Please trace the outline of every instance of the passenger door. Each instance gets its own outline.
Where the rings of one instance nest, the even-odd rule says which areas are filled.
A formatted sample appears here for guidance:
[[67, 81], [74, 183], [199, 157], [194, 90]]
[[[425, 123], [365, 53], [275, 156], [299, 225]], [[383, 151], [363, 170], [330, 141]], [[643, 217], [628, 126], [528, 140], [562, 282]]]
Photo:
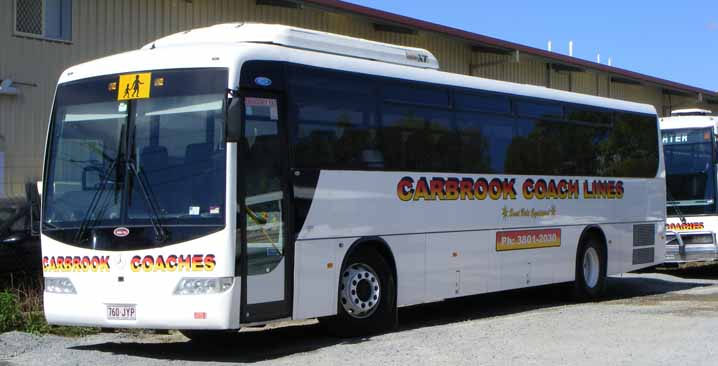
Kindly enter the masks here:
[[241, 324], [288, 317], [291, 315], [293, 254], [289, 223], [291, 214], [288, 169], [287, 131], [283, 110], [283, 100], [279, 94], [263, 92], [247, 92], [242, 95], [244, 120], [242, 137], [238, 145], [238, 192], [240, 212], [238, 220], [240, 243], [240, 274], [242, 279], [241, 306]]

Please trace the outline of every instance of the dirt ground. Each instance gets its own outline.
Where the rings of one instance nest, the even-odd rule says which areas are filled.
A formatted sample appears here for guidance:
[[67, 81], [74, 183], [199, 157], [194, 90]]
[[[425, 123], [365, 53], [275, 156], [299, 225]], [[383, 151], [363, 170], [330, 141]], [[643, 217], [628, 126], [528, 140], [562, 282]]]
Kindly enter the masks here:
[[599, 302], [578, 304], [567, 301], [561, 285], [484, 295], [401, 309], [399, 331], [367, 338], [339, 339], [325, 335], [316, 322], [242, 331], [224, 344], [209, 347], [194, 344], [179, 334], [108, 333], [79, 338], [48, 336], [41, 337], [15, 332], [0, 335], [0, 365], [46, 365], [49, 359], [53, 365], [115, 364], [138, 365], [242, 364], [248, 363], [294, 365], [411, 365], [451, 364], [456, 365], [677, 365], [715, 365], [718, 354], [718, 265], [678, 270], [654, 270], [609, 278], [606, 298]]

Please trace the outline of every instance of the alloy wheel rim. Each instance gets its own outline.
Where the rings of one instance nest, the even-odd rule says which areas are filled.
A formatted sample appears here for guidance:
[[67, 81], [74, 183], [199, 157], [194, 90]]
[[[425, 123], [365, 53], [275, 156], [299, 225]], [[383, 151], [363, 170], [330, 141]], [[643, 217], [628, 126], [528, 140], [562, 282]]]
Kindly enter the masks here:
[[345, 311], [352, 317], [359, 319], [366, 318], [372, 315], [378, 307], [381, 297], [381, 284], [375, 271], [369, 266], [363, 263], [357, 263], [349, 266], [343, 271], [340, 289], [340, 301]]
[[599, 257], [597, 251], [592, 246], [585, 251], [583, 261], [583, 270], [584, 280], [588, 288], [595, 288], [598, 283], [599, 274], [600, 270], [599, 261]]

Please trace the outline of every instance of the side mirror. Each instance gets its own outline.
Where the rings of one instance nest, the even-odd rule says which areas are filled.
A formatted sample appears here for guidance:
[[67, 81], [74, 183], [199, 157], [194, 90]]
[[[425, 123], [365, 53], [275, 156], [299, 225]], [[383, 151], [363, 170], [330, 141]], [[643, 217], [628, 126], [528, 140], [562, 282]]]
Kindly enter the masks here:
[[30, 234], [35, 237], [40, 236], [40, 219], [41, 197], [39, 193], [41, 190], [41, 182], [34, 183], [30, 182], [26, 184], [26, 194], [29, 205], [30, 203], [30, 208], [29, 212], [30, 216]]
[[244, 111], [242, 99], [238, 94], [239, 93], [233, 92], [234, 97], [227, 99], [227, 117], [225, 121], [224, 131], [225, 135], [225, 142], [239, 142], [242, 137], [242, 119], [244, 116]]
[[229, 99], [227, 110], [227, 114], [225, 130], [225, 142], [239, 142], [242, 136], [241, 123], [243, 116], [242, 97], [236, 97]]

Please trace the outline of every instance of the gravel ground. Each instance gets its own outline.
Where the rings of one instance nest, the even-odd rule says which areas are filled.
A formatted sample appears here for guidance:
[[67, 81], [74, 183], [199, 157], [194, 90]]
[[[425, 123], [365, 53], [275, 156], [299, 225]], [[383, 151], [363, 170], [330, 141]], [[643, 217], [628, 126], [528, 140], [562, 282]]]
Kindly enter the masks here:
[[631, 274], [609, 279], [607, 298], [599, 303], [573, 304], [562, 299], [562, 287], [557, 286], [485, 295], [404, 309], [400, 311], [401, 326], [397, 332], [366, 338], [342, 340], [324, 335], [316, 323], [282, 326], [267, 330], [242, 331], [225, 345], [213, 347], [199, 347], [177, 333], [166, 335], [119, 333], [95, 335], [81, 338], [41, 337], [16, 332], [0, 334], [0, 365], [89, 365], [167, 365], [252, 363], [291, 365], [432, 365], [436, 364], [473, 365], [715, 365], [718, 352], [716, 333], [718, 326], [718, 266], [677, 271]]

